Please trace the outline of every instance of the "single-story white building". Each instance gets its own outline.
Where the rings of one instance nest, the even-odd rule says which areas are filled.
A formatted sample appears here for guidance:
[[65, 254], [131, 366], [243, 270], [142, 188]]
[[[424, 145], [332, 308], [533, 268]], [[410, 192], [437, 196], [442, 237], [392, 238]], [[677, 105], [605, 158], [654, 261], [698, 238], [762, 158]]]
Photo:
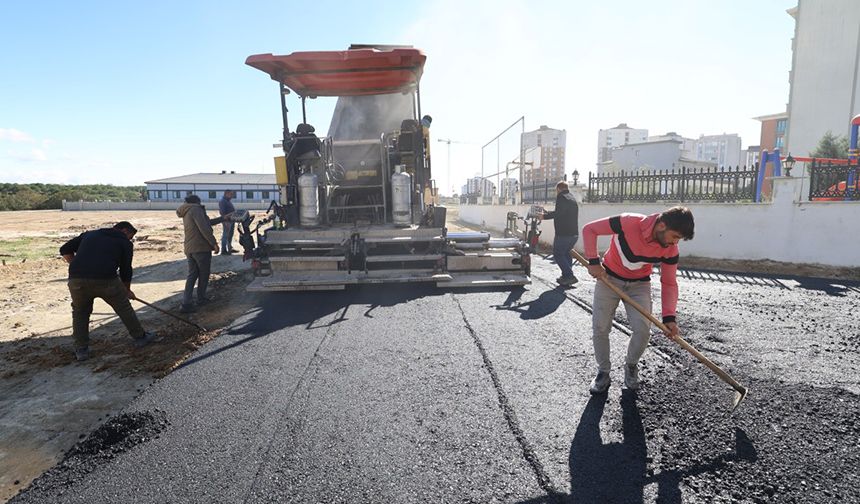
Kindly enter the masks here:
[[155, 202], [182, 202], [187, 195], [197, 194], [203, 202], [216, 202], [221, 199], [226, 190], [231, 190], [235, 192], [234, 202], [267, 202], [278, 198], [279, 189], [276, 183], [275, 174], [253, 174], [222, 171], [221, 173], [199, 173], [149, 181], [145, 181], [148, 200]]

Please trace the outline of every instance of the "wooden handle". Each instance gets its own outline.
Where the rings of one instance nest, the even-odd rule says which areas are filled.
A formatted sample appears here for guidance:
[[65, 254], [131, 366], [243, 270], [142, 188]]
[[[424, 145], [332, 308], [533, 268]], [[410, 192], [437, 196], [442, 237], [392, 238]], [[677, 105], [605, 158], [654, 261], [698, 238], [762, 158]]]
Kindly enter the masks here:
[[[732, 386], [734, 389], [742, 394], [746, 394], [746, 388], [741, 385], [727, 373], [691, 345], [679, 335], [673, 338], [679, 345], [690, 353], [706, 366], [719, 376], [722, 380]], [[667, 327], [651, 313], [645, 309], [617, 287], [604, 278], [599, 279], [614, 292], [627, 304], [633, 307], [662, 331], [665, 333], [670, 333]], [[574, 249], [571, 249], [570, 254], [576, 259], [585, 266], [589, 266], [588, 261]]]
[[200, 325], [194, 322], [179, 316], [173, 313], [166, 310], [160, 308], [150, 303], [138, 298], [134, 299], [162, 313], [172, 317], [185, 323], [193, 326], [204, 332], [207, 332], [207, 329]]

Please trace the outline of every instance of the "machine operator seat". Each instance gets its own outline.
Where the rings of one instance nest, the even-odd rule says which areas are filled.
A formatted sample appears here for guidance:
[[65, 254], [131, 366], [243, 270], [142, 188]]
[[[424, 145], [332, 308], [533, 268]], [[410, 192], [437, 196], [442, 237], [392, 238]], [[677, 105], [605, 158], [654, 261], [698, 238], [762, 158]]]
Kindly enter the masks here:
[[321, 145], [320, 139], [315, 134], [315, 128], [308, 124], [302, 123], [297, 126], [296, 131], [293, 136], [293, 142], [288, 155], [291, 160], [299, 161], [320, 159], [321, 155], [320, 151]]

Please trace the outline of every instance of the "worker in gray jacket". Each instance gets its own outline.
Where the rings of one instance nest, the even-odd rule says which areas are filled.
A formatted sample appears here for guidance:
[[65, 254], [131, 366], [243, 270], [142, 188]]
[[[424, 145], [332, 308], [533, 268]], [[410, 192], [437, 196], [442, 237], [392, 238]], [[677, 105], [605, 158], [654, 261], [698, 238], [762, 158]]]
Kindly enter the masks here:
[[196, 311], [196, 307], [193, 303], [193, 290], [197, 282], [197, 306], [203, 305], [210, 301], [206, 295], [211, 267], [212, 253], [219, 252], [219, 245], [213, 233], [212, 226], [223, 221], [224, 217], [209, 220], [205, 208], [201, 203], [199, 196], [191, 194], [185, 198], [185, 203], [176, 210], [177, 215], [183, 219], [184, 231], [184, 250], [188, 263], [188, 273], [180, 312], [185, 313]]

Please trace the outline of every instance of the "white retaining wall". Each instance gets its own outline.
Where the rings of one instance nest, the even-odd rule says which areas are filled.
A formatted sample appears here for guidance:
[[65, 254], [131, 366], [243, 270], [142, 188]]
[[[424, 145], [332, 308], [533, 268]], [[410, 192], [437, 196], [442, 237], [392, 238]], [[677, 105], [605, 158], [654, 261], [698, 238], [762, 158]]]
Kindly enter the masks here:
[[[100, 201], [96, 202], [80, 201], [64, 201], [62, 211], [69, 211], [119, 210], [176, 210], [184, 202], [174, 201], [140, 201], [128, 202]], [[233, 201], [234, 206], [237, 210], [241, 209], [250, 210], [266, 210], [271, 201], [250, 202], [244, 201], [241, 202]], [[217, 209], [217, 202], [214, 202], [208, 206], [208, 209]]]
[[[774, 191], [772, 203], [684, 203], [692, 210], [696, 224], [694, 239], [680, 243], [681, 254], [717, 259], [768, 260], [793, 263], [817, 264], [842, 267], [860, 267], [860, 202], [800, 202], [801, 179], [797, 177], [778, 177], [773, 179]], [[461, 205], [459, 210], [460, 220], [499, 231], [505, 228], [507, 212], [514, 211], [525, 216], [530, 205], [504, 206]], [[631, 202], [626, 203], [579, 203], [579, 228], [589, 221], [626, 212], [649, 214], [660, 212], [673, 204], [654, 204]], [[551, 243], [554, 237], [552, 220], [541, 223], [541, 241]], [[599, 243], [601, 252], [608, 246], [608, 238], [602, 237]], [[580, 202], [583, 189], [575, 188], [571, 190]], [[582, 252], [581, 238], [575, 247]]]

